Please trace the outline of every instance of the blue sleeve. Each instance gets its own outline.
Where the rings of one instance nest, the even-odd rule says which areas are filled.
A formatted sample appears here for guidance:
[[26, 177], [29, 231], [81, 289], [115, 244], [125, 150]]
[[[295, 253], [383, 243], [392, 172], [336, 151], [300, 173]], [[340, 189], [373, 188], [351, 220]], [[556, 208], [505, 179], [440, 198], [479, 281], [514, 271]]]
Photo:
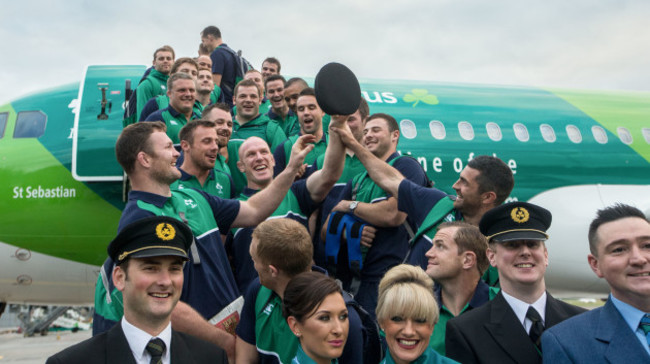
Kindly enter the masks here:
[[347, 182], [345, 186], [340, 193], [338, 197], [337, 202], [344, 200], [351, 200], [352, 196], [352, 180], [351, 180]]
[[244, 296], [244, 303], [239, 322], [236, 328], [236, 335], [247, 343], [252, 345], [256, 345], [255, 323], [256, 319], [255, 308], [255, 302], [261, 285], [257, 277], [249, 286]]
[[240, 206], [240, 201], [232, 199], [222, 199], [216, 196], [208, 194], [202, 191], [198, 191], [203, 195], [210, 204], [216, 221], [220, 231], [221, 231], [225, 234], [230, 230], [233, 222], [239, 214]]
[[301, 178], [304, 179], [306, 179], [314, 173], [320, 169], [319, 166], [319, 160], [322, 160], [319, 155], [319, 158], [313, 162], [315, 163], [312, 164], [307, 166], [305, 172]]
[[349, 330], [347, 340], [342, 355], [339, 360], [340, 363], [364, 363], [363, 357], [364, 353], [364, 348], [363, 329], [361, 320], [356, 310], [352, 306], [348, 306], [348, 312]]
[[223, 75], [225, 70], [226, 60], [225, 62], [224, 52], [226, 51], [216, 49], [211, 53], [210, 57], [212, 61], [212, 73], [214, 74], [218, 74]]
[[157, 102], [155, 97], [153, 98], [152, 98], [148, 101], [147, 102], [142, 110], [142, 112], [140, 113], [138, 121], [142, 121], [146, 120], [149, 115], [159, 110]]
[[567, 353], [564, 346], [557, 336], [552, 331], [546, 330], [543, 334], [541, 338], [542, 347], [543, 355], [543, 363], [571, 363], [576, 362], [575, 359], [570, 357], [569, 353]]
[[291, 190], [298, 200], [299, 205], [301, 210], [308, 218], [320, 205], [320, 203], [317, 203], [312, 200], [311, 195], [307, 187], [306, 179], [302, 179], [293, 183], [291, 187]]
[[164, 123], [162, 116], [162, 110], [158, 110], [150, 114], [147, 117], [144, 121], [163, 121]]
[[439, 200], [447, 196], [447, 194], [437, 189], [424, 187], [415, 183], [405, 178], [399, 185], [398, 194], [398, 209], [408, 214], [417, 225], [421, 225], [427, 215]]
[[154, 216], [152, 212], [138, 208], [136, 202], [129, 201], [122, 213], [118, 226], [118, 232], [133, 222], [149, 217]]
[[421, 186], [425, 186], [426, 187], [428, 183], [428, 179], [421, 165], [414, 159], [412, 157], [404, 156], [395, 161], [393, 167], [397, 169], [405, 178]]
[[284, 144], [289, 141], [287, 139], [275, 148], [273, 155], [275, 161], [274, 172], [274, 176], [276, 176], [282, 172], [285, 169], [286, 165], [286, 156], [284, 150]]

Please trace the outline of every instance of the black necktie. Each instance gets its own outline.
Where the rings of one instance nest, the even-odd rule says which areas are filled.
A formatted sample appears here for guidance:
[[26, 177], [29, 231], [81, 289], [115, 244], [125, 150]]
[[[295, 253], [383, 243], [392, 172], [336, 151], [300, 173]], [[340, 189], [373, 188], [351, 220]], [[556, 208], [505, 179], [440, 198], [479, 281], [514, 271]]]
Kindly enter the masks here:
[[162, 364], [162, 357], [165, 350], [165, 344], [163, 340], [159, 338], [152, 338], [147, 345], [146, 349], [151, 356], [150, 364]]
[[530, 319], [532, 321], [532, 325], [529, 332], [529, 337], [537, 347], [541, 349], [541, 344], [540, 339], [542, 334], [544, 330], [544, 327], [542, 323], [541, 317], [534, 307], [530, 306], [526, 314], [526, 318]]

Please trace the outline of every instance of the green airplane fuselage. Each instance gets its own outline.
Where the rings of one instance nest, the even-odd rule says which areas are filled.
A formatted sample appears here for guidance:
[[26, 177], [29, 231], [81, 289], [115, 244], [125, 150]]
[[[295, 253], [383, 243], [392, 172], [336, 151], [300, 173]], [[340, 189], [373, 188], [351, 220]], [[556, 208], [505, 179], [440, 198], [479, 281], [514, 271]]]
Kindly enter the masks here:
[[[451, 187], [468, 160], [477, 155], [494, 154], [506, 162], [515, 174], [515, 187], [510, 198], [525, 201], [545, 191], [564, 186], [601, 184], [612, 185], [648, 185], [650, 178], [650, 92], [603, 92], [547, 90], [537, 88], [464, 85], [427, 82], [361, 82], [363, 95], [369, 103], [371, 113], [384, 112], [394, 116], [400, 124], [401, 134], [398, 150], [417, 159], [438, 188], [454, 195]], [[98, 265], [106, 258], [106, 247], [115, 235], [121, 211], [124, 206], [122, 172], [115, 159], [113, 148], [122, 126], [125, 78], [129, 78], [135, 87], [145, 67], [90, 66], [81, 84], [71, 84], [22, 98], [0, 107], [0, 204], [4, 213], [0, 223], [0, 242], [72, 261]], [[25, 130], [36, 130], [44, 118], [45, 128], [41, 136], [17, 138]], [[607, 140], [604, 144], [594, 139], [601, 129]], [[548, 132], [551, 127], [554, 137], [550, 134], [542, 135], [542, 128]], [[106, 101], [102, 112], [102, 87]], [[527, 140], [519, 125], [526, 126]], [[522, 141], [516, 138], [515, 127]], [[106, 113], [107, 119], [97, 117]]]

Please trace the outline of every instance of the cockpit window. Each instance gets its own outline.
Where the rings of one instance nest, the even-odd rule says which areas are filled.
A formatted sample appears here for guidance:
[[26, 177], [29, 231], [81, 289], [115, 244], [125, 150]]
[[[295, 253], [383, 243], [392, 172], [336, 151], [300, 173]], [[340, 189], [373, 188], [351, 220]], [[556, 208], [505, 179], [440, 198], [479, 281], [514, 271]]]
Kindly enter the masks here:
[[14, 138], [37, 138], [43, 135], [46, 126], [47, 116], [41, 111], [24, 111], [18, 113], [14, 133]]
[[3, 138], [4, 136], [5, 131], [7, 123], [8, 117], [8, 113], [4, 112], [6, 113], [0, 113], [0, 138]]

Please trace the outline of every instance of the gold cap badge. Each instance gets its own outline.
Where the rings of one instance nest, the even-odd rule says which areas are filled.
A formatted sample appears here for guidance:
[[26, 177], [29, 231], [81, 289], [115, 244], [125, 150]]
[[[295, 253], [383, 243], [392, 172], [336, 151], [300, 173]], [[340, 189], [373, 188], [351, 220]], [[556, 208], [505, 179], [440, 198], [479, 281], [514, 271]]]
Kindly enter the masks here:
[[171, 224], [165, 223], [161, 223], [156, 226], [156, 234], [161, 240], [168, 241], [174, 239], [176, 232], [174, 228]]
[[510, 214], [513, 221], [520, 224], [528, 221], [530, 217], [528, 210], [523, 207], [516, 207], [511, 210], [511, 214]]

